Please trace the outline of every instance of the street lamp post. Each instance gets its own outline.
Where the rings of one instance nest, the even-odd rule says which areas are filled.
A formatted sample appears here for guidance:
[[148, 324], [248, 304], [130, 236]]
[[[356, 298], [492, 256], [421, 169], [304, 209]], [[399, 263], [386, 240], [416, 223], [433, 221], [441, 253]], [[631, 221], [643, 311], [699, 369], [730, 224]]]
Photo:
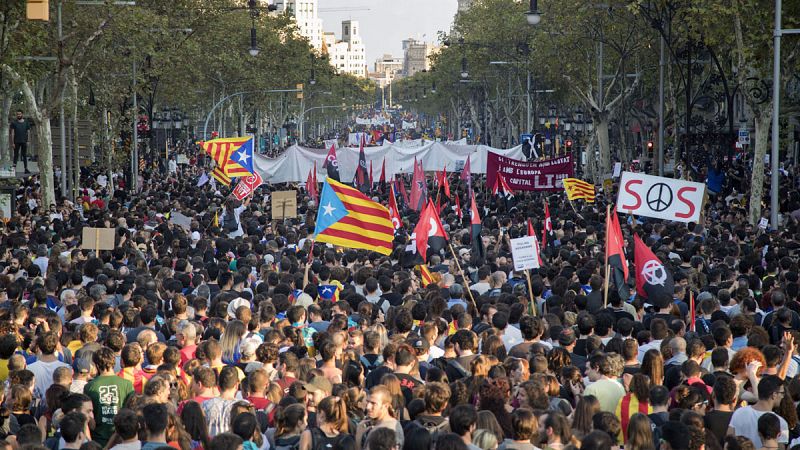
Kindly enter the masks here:
[[[530, 133], [532, 128], [531, 117], [531, 86], [532, 82], [531, 78], [530, 61], [528, 61], [526, 91], [526, 132]], [[538, 0], [530, 0], [529, 11], [525, 13], [528, 24], [532, 26], [535, 26], [539, 24], [541, 20], [541, 14], [538, 9]], [[529, 60], [530, 55], [530, 49], [526, 46], [526, 52]]]
[[779, 127], [780, 105], [780, 78], [781, 74], [780, 67], [781, 37], [785, 34], [800, 34], [800, 29], [782, 29], [782, 0], [775, 0], [775, 19], [773, 36], [774, 44], [773, 73], [773, 107], [771, 137], [771, 192], [770, 213], [771, 211], [770, 223], [773, 229], [778, 229], [778, 218], [780, 181], [778, 168], [779, 164]]

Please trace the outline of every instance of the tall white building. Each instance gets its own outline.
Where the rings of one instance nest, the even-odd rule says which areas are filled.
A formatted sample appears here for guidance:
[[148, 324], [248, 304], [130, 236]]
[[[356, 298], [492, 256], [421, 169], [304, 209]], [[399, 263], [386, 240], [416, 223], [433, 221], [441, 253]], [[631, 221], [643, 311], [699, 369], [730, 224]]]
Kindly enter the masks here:
[[294, 16], [298, 28], [301, 35], [308, 38], [313, 48], [321, 51], [323, 42], [323, 26], [322, 19], [318, 17], [318, 0], [275, 0], [274, 3], [277, 7], [277, 11], [281, 13], [287, 11]]
[[361, 77], [367, 77], [367, 69], [365, 47], [359, 33], [360, 29], [359, 22], [352, 20], [347, 20], [342, 22], [342, 39], [338, 41], [334, 33], [327, 32], [323, 34], [323, 52], [327, 52], [331, 64], [341, 73], [345, 73]]

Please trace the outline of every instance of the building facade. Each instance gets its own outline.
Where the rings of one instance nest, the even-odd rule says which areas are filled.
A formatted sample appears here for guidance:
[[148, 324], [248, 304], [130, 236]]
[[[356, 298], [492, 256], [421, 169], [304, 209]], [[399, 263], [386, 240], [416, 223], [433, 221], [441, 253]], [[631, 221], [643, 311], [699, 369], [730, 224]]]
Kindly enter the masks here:
[[309, 39], [312, 47], [318, 51], [322, 49], [323, 39], [323, 25], [322, 20], [318, 15], [318, 0], [275, 0], [274, 3], [279, 13], [288, 12], [293, 15], [301, 35]]
[[430, 70], [432, 65], [431, 58], [439, 49], [432, 44], [411, 38], [403, 41], [402, 47], [404, 52], [403, 67], [403, 76], [412, 76], [418, 72]]
[[360, 26], [358, 21], [350, 20], [342, 21], [342, 39], [338, 40], [334, 33], [329, 32], [323, 33], [323, 40], [322, 51], [328, 55], [330, 62], [336, 69], [339, 72], [361, 77], [367, 77], [367, 70], [365, 46], [360, 36]]

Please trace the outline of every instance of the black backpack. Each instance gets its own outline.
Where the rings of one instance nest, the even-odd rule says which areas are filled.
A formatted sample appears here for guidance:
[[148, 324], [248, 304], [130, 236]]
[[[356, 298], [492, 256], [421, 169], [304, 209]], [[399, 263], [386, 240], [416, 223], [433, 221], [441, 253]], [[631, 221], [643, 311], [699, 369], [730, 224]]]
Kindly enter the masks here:
[[226, 211], [224, 218], [223, 228], [226, 232], [230, 233], [238, 231], [239, 225], [236, 219], [235, 211], [230, 213]]
[[274, 450], [299, 450], [300, 439], [300, 435], [287, 438], [279, 438], [275, 439], [275, 445]]
[[323, 432], [317, 427], [311, 428], [312, 441], [311, 446], [311, 450], [328, 450], [330, 449], [335, 450], [341, 448], [341, 443], [345, 437], [349, 437], [350, 435], [346, 433], [340, 433], [334, 438], [329, 438], [323, 434]]

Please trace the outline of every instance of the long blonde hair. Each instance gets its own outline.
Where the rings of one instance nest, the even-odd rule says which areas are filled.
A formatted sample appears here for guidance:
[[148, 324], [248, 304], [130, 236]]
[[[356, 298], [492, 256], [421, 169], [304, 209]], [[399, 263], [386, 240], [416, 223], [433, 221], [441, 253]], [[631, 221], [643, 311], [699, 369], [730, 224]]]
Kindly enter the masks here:
[[222, 359], [226, 362], [236, 362], [234, 356], [238, 352], [241, 339], [246, 334], [246, 327], [242, 321], [237, 320], [233, 320], [227, 323], [224, 333], [221, 337], [220, 344], [222, 348]]

